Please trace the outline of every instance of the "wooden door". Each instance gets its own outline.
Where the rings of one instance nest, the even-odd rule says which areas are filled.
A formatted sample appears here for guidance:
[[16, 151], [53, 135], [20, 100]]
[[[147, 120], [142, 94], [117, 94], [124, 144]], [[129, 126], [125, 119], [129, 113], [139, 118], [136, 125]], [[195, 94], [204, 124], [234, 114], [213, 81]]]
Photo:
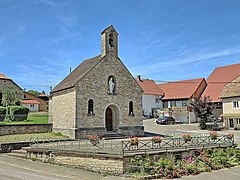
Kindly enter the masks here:
[[106, 123], [105, 121], [106, 125], [107, 131], [112, 131], [113, 130], [112, 119], [112, 111], [109, 107], [106, 109], [106, 113], [105, 117]]

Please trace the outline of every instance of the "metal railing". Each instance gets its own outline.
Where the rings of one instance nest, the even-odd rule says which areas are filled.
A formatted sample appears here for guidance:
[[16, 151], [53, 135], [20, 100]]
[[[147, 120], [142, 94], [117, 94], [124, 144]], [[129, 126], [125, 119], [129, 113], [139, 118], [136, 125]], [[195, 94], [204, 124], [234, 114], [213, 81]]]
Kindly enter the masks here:
[[226, 147], [234, 145], [234, 136], [231, 140], [225, 135], [219, 135], [216, 140], [211, 138], [211, 137], [204, 134], [200, 134], [191, 138], [191, 140], [187, 141], [180, 137], [175, 137], [161, 138], [161, 142], [154, 142], [150, 139], [141, 139], [136, 143], [131, 143], [130, 140], [100, 140], [99, 143], [92, 143], [88, 140], [59, 140], [37, 139], [31, 139], [31, 148], [43, 148], [49, 150], [55, 151], [59, 150], [64, 151], [75, 151], [85, 153], [105, 154], [118, 155], [136, 154], [140, 153], [161, 152], [182, 151], [187, 150], [212, 147]]

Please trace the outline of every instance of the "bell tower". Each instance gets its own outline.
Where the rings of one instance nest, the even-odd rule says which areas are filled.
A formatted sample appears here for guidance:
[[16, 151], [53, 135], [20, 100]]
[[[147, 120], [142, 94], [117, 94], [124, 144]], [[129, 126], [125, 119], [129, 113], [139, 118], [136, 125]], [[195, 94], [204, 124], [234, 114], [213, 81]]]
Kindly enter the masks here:
[[109, 53], [113, 53], [114, 55], [118, 56], [118, 34], [112, 25], [111, 25], [105, 29], [101, 34], [101, 57], [105, 56]]

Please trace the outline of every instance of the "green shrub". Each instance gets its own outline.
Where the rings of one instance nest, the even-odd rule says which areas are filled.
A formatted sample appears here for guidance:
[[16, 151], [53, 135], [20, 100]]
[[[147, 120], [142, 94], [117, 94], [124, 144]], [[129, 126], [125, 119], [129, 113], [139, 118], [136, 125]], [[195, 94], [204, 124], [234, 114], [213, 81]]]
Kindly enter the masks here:
[[19, 106], [10, 106], [10, 110], [11, 114], [28, 114], [29, 110], [27, 107]]
[[1, 106], [0, 107], [0, 114], [6, 114], [6, 108]]

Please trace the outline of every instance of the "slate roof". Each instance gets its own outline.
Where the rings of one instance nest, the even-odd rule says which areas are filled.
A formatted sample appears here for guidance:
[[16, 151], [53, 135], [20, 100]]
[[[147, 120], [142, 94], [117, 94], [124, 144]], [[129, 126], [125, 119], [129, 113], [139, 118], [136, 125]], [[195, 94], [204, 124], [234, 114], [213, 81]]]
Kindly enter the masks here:
[[144, 95], [145, 94], [154, 95], [163, 95], [163, 92], [153, 80], [142, 79], [140, 80], [137, 78], [135, 78], [135, 79], [140, 86], [143, 90]]
[[215, 68], [213, 72], [211, 73], [207, 79], [208, 86], [207, 87], [204, 92], [202, 96], [210, 96], [212, 102], [221, 102], [220, 95], [225, 85], [229, 83], [240, 75], [240, 63], [238, 64], [236, 64], [225, 66]]
[[240, 97], [240, 76], [238, 77], [229, 83], [225, 85], [220, 95], [221, 98], [236, 97]]
[[51, 93], [59, 91], [70, 88], [75, 86], [75, 85], [80, 79], [84, 77], [84, 75], [90, 71], [102, 58], [101, 59], [101, 55], [85, 60], [76, 68], [65, 78], [53, 89]]
[[160, 84], [158, 84], [158, 87], [162, 89], [164, 94], [163, 100], [170, 99], [187, 99], [191, 98], [198, 88], [202, 82], [206, 80], [203, 78], [198, 78], [196, 79], [187, 80], [172, 82]]

